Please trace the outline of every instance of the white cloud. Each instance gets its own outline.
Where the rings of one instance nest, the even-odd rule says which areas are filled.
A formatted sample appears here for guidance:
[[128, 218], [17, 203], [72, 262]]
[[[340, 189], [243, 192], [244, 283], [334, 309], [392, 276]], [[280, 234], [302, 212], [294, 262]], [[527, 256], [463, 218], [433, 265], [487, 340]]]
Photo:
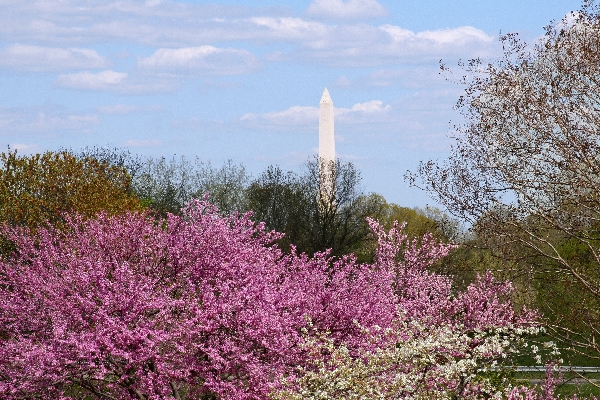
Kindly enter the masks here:
[[38, 72], [47, 71], [55, 71], [79, 69], [84, 69], [105, 68], [108, 64], [105, 58], [101, 56], [94, 50], [83, 48], [65, 48], [45, 47], [29, 45], [15, 44], [0, 50], [0, 66], [22, 70]]
[[473, 27], [467, 26], [449, 29], [443, 29], [432, 31], [425, 31], [417, 33], [393, 25], [385, 24], [378, 28], [389, 34], [392, 39], [397, 42], [405, 42], [411, 40], [427, 40], [436, 45], [442, 44], [445, 45], [463, 45], [469, 42], [491, 42], [495, 39], [482, 31]]
[[338, 19], [362, 19], [375, 17], [379, 17], [387, 15], [386, 9], [375, 0], [349, 0], [345, 1], [339, 0], [314, 0], [307, 9], [307, 14], [311, 16]]
[[[131, 1], [107, 2], [86, 2], [75, 0], [68, 0], [61, 2], [17, 2], [11, 6], [6, 6], [0, 14], [0, 40], [43, 43], [77, 44], [107, 42], [135, 43], [166, 49], [192, 49], [201, 54], [201, 44], [248, 41], [258, 44], [294, 44], [298, 51], [288, 49], [288, 58], [307, 59], [339, 65], [358, 63], [374, 56], [373, 64], [385, 59], [418, 58], [424, 55], [438, 57], [438, 53], [453, 54], [458, 50], [479, 51], [489, 47], [490, 37], [483, 32], [471, 27], [465, 27], [416, 33], [390, 24], [379, 27], [364, 23], [341, 23], [333, 25], [291, 16], [289, 12], [281, 9], [216, 5], [195, 5], [176, 1], [159, 3], [152, 5]], [[314, 0], [308, 8], [308, 15], [330, 15], [342, 18], [380, 16], [386, 11], [376, 0]], [[212, 51], [211, 57], [231, 57], [241, 62], [242, 69], [253, 66], [253, 56], [242, 49], [219, 49], [221, 52]], [[183, 65], [169, 64], [170, 68], [198, 71], [205, 69], [202, 73], [213, 73], [217, 71], [211, 62], [202, 63], [203, 56], [190, 65], [191, 60], [179, 60]], [[160, 53], [145, 59], [148, 63], [159, 62]]]
[[292, 127], [304, 127], [308, 125], [314, 125], [315, 121], [318, 121], [319, 115], [319, 107], [303, 106], [293, 106], [286, 110], [277, 112], [270, 112], [262, 114], [256, 114], [250, 113], [246, 114], [240, 118], [240, 121], [253, 125], [270, 125], [272, 128], [283, 127], [287, 128]]
[[258, 68], [259, 63], [255, 56], [247, 50], [243, 50], [228, 48], [217, 48], [213, 46], [200, 46], [174, 49], [161, 48], [149, 57], [138, 59], [138, 67], [149, 72], [159, 73], [188, 74], [197, 75], [195, 74], [222, 75], [241, 74], [251, 72]]
[[56, 107], [46, 106], [48, 107], [0, 107], [0, 126], [2, 129], [2, 136], [6, 135], [10, 136], [16, 134], [20, 135], [24, 133], [37, 136], [48, 134], [62, 133], [66, 131], [89, 132], [92, 126], [99, 124], [99, 119], [97, 115], [93, 114], [69, 113]]
[[444, 75], [440, 74], [439, 66], [435, 65], [428, 66], [422, 66], [410, 68], [392, 69], [379, 69], [372, 72], [367, 75], [355, 79], [354, 86], [365, 87], [390, 87], [394, 86], [406, 89], [410, 88], [412, 89], [428, 87], [438, 87], [448, 85]]
[[[405, 95], [389, 104], [381, 100], [374, 100], [357, 103], [350, 107], [335, 107], [335, 120], [336, 142], [343, 145], [340, 149], [372, 143], [396, 143], [401, 142], [403, 145], [421, 149], [435, 150], [446, 149], [450, 141], [447, 136], [449, 132], [449, 121], [460, 122], [460, 116], [452, 109], [461, 88], [442, 90], [438, 88], [422, 88]], [[282, 111], [270, 112], [259, 114], [246, 114], [236, 122], [240, 128], [262, 131], [293, 132], [318, 136], [318, 107], [294, 106]], [[229, 125], [236, 125], [235, 121]]]
[[336, 87], [344, 89], [347, 88], [351, 87], [353, 84], [352, 80], [351, 80], [345, 76], [341, 76], [333, 82], [333, 86]]
[[156, 105], [152, 106], [139, 106], [128, 104], [116, 104], [114, 105], [110, 105], [102, 106], [97, 109], [99, 113], [106, 114], [118, 114], [123, 115], [130, 114], [136, 112], [159, 112], [164, 109], [160, 106]]
[[[478, 29], [468, 26], [454, 28], [416, 32], [397, 26], [386, 24], [379, 26], [363, 23], [346, 23], [331, 25], [305, 21], [295, 18], [281, 18], [266, 17], [250, 19], [257, 26], [248, 26], [240, 40], [256, 40], [261, 42], [271, 43], [278, 41], [292, 44], [295, 46], [276, 48], [264, 57], [271, 62], [285, 61], [317, 63], [323, 65], [350, 67], [368, 67], [399, 63], [437, 62], [441, 58], [469, 58], [499, 54], [500, 47], [493, 37]], [[234, 29], [229, 35], [236, 35]]]
[[400, 82], [407, 83], [407, 76], [411, 70], [404, 69], [402, 70], [395, 70], [381, 69], [376, 71], [372, 72], [362, 79], [366, 86], [383, 87], [389, 87], [394, 85], [395, 83]]
[[108, 70], [97, 73], [84, 72], [69, 74], [63, 74], [58, 77], [55, 82], [56, 86], [81, 90], [106, 90], [119, 85], [128, 77], [127, 73], [116, 72], [111, 70]]
[[296, 51], [279, 55], [280, 60], [310, 60], [323, 64], [347, 67], [366, 67], [405, 62], [411, 63], [434, 62], [444, 57], [451, 57], [455, 58], [493, 55], [498, 49], [494, 43], [494, 38], [482, 31], [472, 27], [463, 27], [433, 31], [415, 32], [388, 24], [377, 27], [364, 24], [356, 25], [340, 25], [332, 27], [328, 38], [302, 42]]
[[[286, 110], [282, 111], [269, 112], [261, 114], [247, 113], [239, 119], [241, 123], [250, 128], [276, 130], [291, 130], [297, 129], [314, 131], [318, 128], [319, 108], [310, 106], [293, 106]], [[336, 124], [361, 124], [370, 123], [384, 115], [391, 109], [391, 105], [385, 105], [381, 100], [374, 100], [364, 103], [358, 103], [349, 108], [340, 108], [336, 107], [334, 110]]]
[[379, 119], [391, 110], [391, 106], [389, 104], [385, 105], [381, 100], [373, 100], [365, 103], [358, 103], [349, 108], [337, 108], [333, 111], [337, 122], [343, 124], [358, 124], [371, 123]]
[[[239, 42], [250, 42], [254, 45], [265, 46], [272, 55], [264, 57], [270, 62], [283, 61], [307, 62], [337, 66], [377, 66], [401, 62], [437, 61], [441, 58], [465, 58], [494, 55], [499, 47], [492, 44], [493, 38], [472, 26], [421, 32], [415, 32], [392, 25], [375, 26], [367, 23], [343, 21], [332, 24], [293, 16], [291, 10], [268, 8], [189, 4], [179, 1], [166, 1], [155, 4], [146, 4], [129, 0], [114, 2], [84, 2], [80, 0], [66, 0], [59, 2], [18, 2], [4, 8], [0, 14], [0, 40], [68, 45], [78, 47], [92, 43], [117, 43], [138, 44], [160, 49], [151, 56], [139, 59], [139, 66], [154, 73], [171, 74], [221, 75], [253, 72], [259, 65], [258, 59]], [[386, 10], [375, 0], [316, 0], [309, 6], [308, 15], [324, 15], [328, 13], [339, 18], [364, 17], [381, 15]], [[210, 44], [234, 42], [237, 48], [202, 46], [198, 44]]]
[[307, 21], [300, 18], [286, 17], [267, 17], [266, 16], [249, 18], [248, 20], [251, 24], [245, 32], [246, 39], [292, 41], [299, 42], [316, 39], [325, 38], [330, 31], [330, 27], [324, 23], [312, 21]]
[[163, 93], [175, 91], [179, 86], [179, 82], [167, 79], [158, 80], [149, 78], [145, 79], [142, 78], [130, 79], [128, 73], [107, 70], [97, 73], [92, 73], [87, 71], [83, 72], [68, 74], [62, 74], [58, 76], [54, 83], [55, 86], [70, 89], [81, 90], [104, 91], [110, 91], [125, 94], [142, 94]]
[[424, 31], [417, 34], [418, 37], [432, 40], [437, 43], [445, 44], [458, 45], [456, 44], [462, 45], [471, 42], [485, 42], [489, 43], [495, 40], [484, 32], [471, 26], [464, 26], [452, 29], [444, 29], [433, 31]]
[[[86, 124], [97, 124], [99, 121], [98, 116], [94, 115], [69, 115], [66, 120], [70, 125], [74, 126], [78, 126]], [[41, 117], [45, 117], [42, 114]], [[41, 119], [44, 120], [44, 118]]]

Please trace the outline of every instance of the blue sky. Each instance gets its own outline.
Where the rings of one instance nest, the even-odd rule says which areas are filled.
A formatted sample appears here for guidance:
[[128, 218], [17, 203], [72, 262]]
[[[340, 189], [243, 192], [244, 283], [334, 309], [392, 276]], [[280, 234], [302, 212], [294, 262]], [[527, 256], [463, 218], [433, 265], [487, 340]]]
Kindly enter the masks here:
[[463, 88], [439, 76], [439, 60], [455, 66], [458, 60], [476, 57], [493, 58], [499, 55], [498, 33], [517, 32], [530, 43], [543, 34], [543, 26], [580, 7], [580, 0], [517, 1], [489, 0], [442, 1], [372, 0], [239, 1], [152, 1], [0, 0], [0, 145], [18, 149], [21, 154], [98, 145], [123, 147], [138, 155], [198, 157], [217, 166], [230, 159], [257, 175], [270, 164], [297, 171], [318, 149], [318, 104], [324, 87], [328, 87], [336, 109], [336, 152], [340, 158], [352, 162], [361, 170], [365, 191], [383, 194], [388, 201], [411, 207], [433, 204], [424, 192], [407, 186], [402, 177], [407, 170], [415, 170], [421, 160], [445, 158], [450, 150], [451, 123], [461, 122], [453, 107]]

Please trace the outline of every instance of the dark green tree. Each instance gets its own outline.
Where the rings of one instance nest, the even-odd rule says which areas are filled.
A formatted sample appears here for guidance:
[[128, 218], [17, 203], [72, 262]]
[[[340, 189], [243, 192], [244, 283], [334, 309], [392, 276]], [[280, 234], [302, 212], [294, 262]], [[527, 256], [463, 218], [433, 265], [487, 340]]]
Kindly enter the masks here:
[[282, 242], [286, 247], [293, 243], [299, 251], [310, 254], [331, 249], [331, 255], [341, 256], [358, 250], [370, 233], [366, 220], [368, 216], [378, 218], [383, 208], [382, 198], [375, 196], [365, 196], [360, 185], [360, 174], [353, 164], [337, 160], [335, 165], [334, 192], [325, 203], [320, 193], [319, 182], [319, 166], [317, 160], [307, 162], [303, 173], [284, 172], [278, 167], [270, 167], [249, 185], [246, 194], [248, 208], [252, 210], [257, 221], [263, 221], [269, 229], [277, 230], [286, 234]]

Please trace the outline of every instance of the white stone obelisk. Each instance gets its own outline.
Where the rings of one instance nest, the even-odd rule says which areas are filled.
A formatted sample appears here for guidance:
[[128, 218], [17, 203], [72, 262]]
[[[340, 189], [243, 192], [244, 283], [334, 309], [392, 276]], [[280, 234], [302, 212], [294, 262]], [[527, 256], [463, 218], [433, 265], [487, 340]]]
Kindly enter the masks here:
[[320, 103], [319, 126], [319, 165], [320, 203], [328, 208], [335, 205], [335, 151], [334, 128], [334, 108], [333, 103], [327, 88], [325, 88]]
[[335, 160], [334, 122], [334, 110], [333, 103], [327, 88], [325, 88], [320, 103], [319, 128], [319, 159], [327, 163]]

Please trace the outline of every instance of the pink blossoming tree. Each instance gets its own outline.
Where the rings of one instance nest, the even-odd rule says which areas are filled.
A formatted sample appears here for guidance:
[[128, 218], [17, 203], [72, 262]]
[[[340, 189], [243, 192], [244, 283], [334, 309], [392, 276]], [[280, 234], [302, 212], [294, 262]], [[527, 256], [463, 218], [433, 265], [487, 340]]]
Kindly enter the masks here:
[[[371, 220], [372, 228], [379, 238], [378, 259], [371, 265], [358, 265], [351, 256], [332, 261], [325, 252], [312, 258], [297, 254], [285, 255], [272, 243], [280, 236], [244, 215], [221, 217], [212, 205], [194, 200], [180, 217], [172, 216], [158, 222], [141, 213], [118, 216], [100, 215], [94, 220], [69, 219], [65, 230], [39, 229], [33, 238], [25, 228], [3, 226], [0, 233], [14, 245], [14, 252], [0, 261], [0, 391], [6, 399], [36, 398], [171, 399], [264, 399], [269, 395], [296, 394], [308, 372], [314, 372], [320, 356], [330, 372], [336, 369], [332, 351], [314, 352], [324, 343], [345, 351], [352, 363], [400, 341], [420, 343], [421, 349], [431, 348], [427, 335], [441, 335], [431, 363], [394, 365], [406, 374], [420, 374], [423, 364], [433, 371], [472, 358], [477, 366], [444, 375], [430, 373], [426, 389], [443, 388], [448, 392], [484, 390], [485, 385], [469, 385], [478, 371], [511, 352], [510, 338], [526, 332], [535, 317], [530, 313], [515, 313], [508, 298], [510, 287], [485, 276], [462, 293], [452, 294], [450, 280], [427, 271], [429, 265], [447, 254], [451, 247], [437, 243], [430, 236], [409, 244], [399, 227], [387, 232]], [[491, 332], [504, 341], [488, 341]], [[283, 376], [293, 383], [281, 384]]]
[[102, 214], [95, 220], [70, 219], [66, 230], [39, 229], [33, 238], [26, 229], [3, 226], [2, 233], [16, 248], [14, 254], [0, 262], [0, 392], [9, 398], [50, 398], [94, 396], [100, 398], [194, 398], [214, 394], [221, 398], [242, 399], [263, 398], [277, 377], [302, 362], [306, 355], [300, 345], [300, 331], [309, 318], [320, 329], [332, 331], [339, 340], [354, 341], [360, 335], [355, 320], [366, 326], [390, 323], [396, 310], [386, 275], [374, 274], [370, 268], [356, 265], [350, 257], [332, 263], [324, 253], [310, 260], [304, 255], [286, 255], [271, 244], [279, 235], [254, 224], [247, 215], [221, 218], [215, 208], [205, 202], [192, 202], [182, 217], [171, 216], [162, 224], [139, 214], [111, 217]]
[[525, 311], [516, 314], [508, 299], [512, 289], [509, 283], [495, 281], [490, 274], [482, 276], [463, 292], [453, 294], [449, 278], [428, 272], [427, 267], [447, 254], [449, 247], [437, 243], [427, 234], [419, 244], [416, 240], [408, 242], [400, 227], [396, 226], [387, 234], [377, 222], [369, 221], [373, 230], [379, 236], [379, 248], [375, 266], [392, 275], [391, 284], [394, 289], [397, 312], [391, 324], [384, 327], [374, 325], [363, 329], [364, 335], [369, 338], [370, 346], [354, 346], [334, 340], [327, 331], [307, 336], [303, 344], [311, 355], [306, 363], [298, 366], [295, 373], [282, 378], [283, 385], [270, 394], [272, 400], [387, 399], [463, 399], [503, 398], [520, 399], [521, 394], [537, 400], [536, 390], [525, 387], [513, 388], [508, 380], [494, 373], [506, 357], [517, 354], [524, 347], [526, 334], [536, 334], [539, 330], [533, 313]]

